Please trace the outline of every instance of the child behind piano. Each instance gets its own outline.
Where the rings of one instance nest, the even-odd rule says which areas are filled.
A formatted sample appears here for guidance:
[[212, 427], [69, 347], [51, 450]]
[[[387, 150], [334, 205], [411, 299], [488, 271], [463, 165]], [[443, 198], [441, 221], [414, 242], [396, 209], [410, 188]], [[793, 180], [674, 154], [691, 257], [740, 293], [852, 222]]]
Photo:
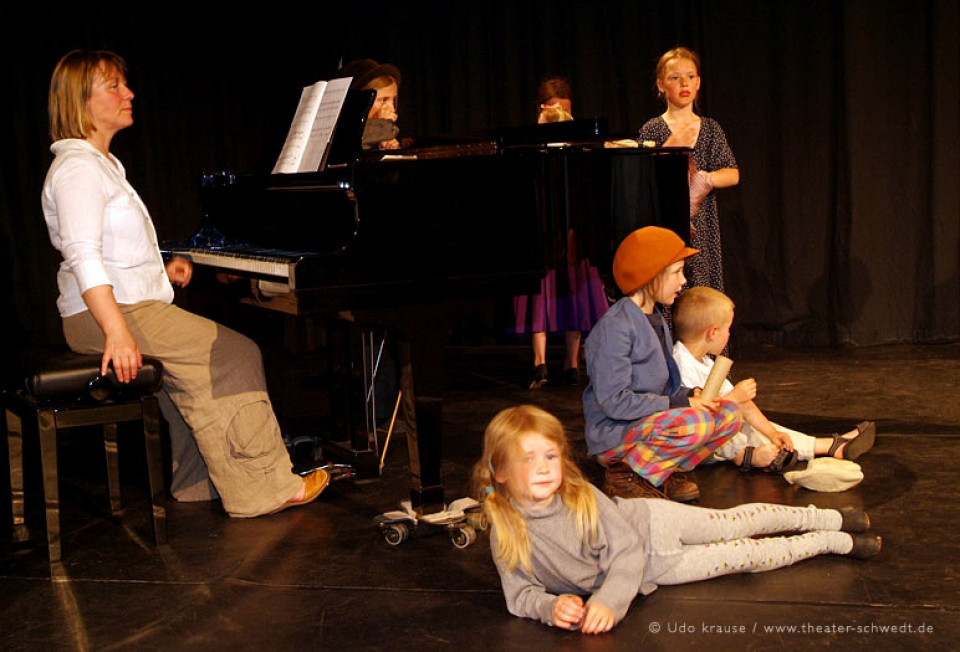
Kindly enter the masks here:
[[[537, 389], [550, 384], [577, 386], [580, 380], [579, 361], [582, 332], [587, 333], [607, 310], [608, 302], [598, 271], [587, 258], [581, 259], [578, 253], [578, 234], [571, 229], [564, 234], [562, 251], [555, 252], [557, 259], [546, 262], [550, 268], [541, 280], [539, 293], [514, 297], [515, 334], [530, 334], [533, 353], [533, 371], [525, 383], [528, 388]], [[572, 91], [568, 82], [560, 77], [550, 77], [541, 82], [537, 91], [538, 124], [572, 120]], [[562, 371], [559, 375], [550, 375], [547, 363], [547, 333], [563, 333], [564, 355]]]

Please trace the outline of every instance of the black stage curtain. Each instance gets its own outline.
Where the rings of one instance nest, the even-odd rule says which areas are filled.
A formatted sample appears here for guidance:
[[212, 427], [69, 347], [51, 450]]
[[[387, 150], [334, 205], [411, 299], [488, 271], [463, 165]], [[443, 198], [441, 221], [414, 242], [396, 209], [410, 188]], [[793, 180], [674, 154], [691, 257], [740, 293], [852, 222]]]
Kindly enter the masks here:
[[24, 341], [43, 344], [60, 342], [54, 278], [59, 257], [49, 244], [38, 199], [49, 158], [45, 105], [49, 75], [58, 58], [72, 48], [104, 48], [119, 52], [130, 63], [136, 124], [115, 139], [114, 149], [152, 212], [161, 239], [186, 237], [200, 226], [198, 186], [201, 171], [268, 171], [279, 151], [302, 86], [334, 75], [339, 62], [367, 56], [397, 64], [404, 74], [400, 106], [402, 133], [412, 137], [459, 133], [532, 122], [535, 115], [535, 87], [542, 76], [559, 73], [573, 82], [575, 116], [604, 116], [613, 131], [630, 135], [663, 108], [653, 93], [653, 69], [660, 52], [682, 43], [703, 57], [701, 112], [720, 121], [742, 168], [741, 186], [720, 193], [727, 289], [737, 304], [738, 340], [787, 345], [868, 345], [896, 341], [933, 342], [960, 337], [960, 209], [958, 205], [958, 9], [955, 0], [882, 0], [607, 2], [496, 1], [467, 3], [435, 2], [260, 4], [245, 9], [227, 3], [183, 9], [156, 3], [108, 10], [93, 6], [18, 8], [4, 24], [10, 112], [0, 191], [0, 269], [8, 327]]

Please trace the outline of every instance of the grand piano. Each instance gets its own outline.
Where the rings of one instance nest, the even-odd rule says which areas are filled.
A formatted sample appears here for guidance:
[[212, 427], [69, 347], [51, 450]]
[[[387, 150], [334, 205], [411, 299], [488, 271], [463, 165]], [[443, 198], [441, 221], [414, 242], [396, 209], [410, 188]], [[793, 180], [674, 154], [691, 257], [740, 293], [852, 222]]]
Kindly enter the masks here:
[[197, 275], [207, 270], [242, 278], [241, 302], [287, 315], [327, 321], [361, 333], [341, 339], [345, 355], [354, 356], [351, 344], [360, 341], [362, 363], [345, 362], [341, 368], [359, 369], [363, 387], [348, 383], [335, 390], [337, 409], [332, 432], [325, 434], [324, 456], [365, 470], [365, 476], [377, 474], [376, 410], [370, 403], [385, 336], [394, 347], [412, 476], [411, 503], [422, 514], [444, 509], [444, 492], [440, 476], [443, 380], [442, 352], [448, 325], [487, 299], [535, 292], [546, 269], [562, 269], [585, 258], [607, 276], [618, 241], [634, 229], [651, 224], [669, 227], [689, 240], [688, 149], [609, 148], [612, 138], [601, 119], [520, 127], [418, 143], [417, 147], [383, 153], [361, 151], [360, 137], [372, 94], [350, 92], [322, 169], [315, 173], [262, 175], [225, 172], [204, 176], [201, 185], [205, 215], [200, 230], [188, 240], [163, 244], [166, 254], [191, 258]]

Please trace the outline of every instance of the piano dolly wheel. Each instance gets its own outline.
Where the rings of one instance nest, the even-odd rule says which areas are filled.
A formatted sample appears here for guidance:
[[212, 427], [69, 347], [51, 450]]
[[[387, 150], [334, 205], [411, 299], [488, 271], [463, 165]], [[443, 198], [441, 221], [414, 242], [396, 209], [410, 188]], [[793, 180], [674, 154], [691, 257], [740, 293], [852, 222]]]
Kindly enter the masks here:
[[406, 523], [399, 522], [395, 523], [385, 523], [380, 525], [380, 531], [386, 543], [392, 546], [397, 546], [410, 537], [410, 529]]
[[486, 531], [489, 527], [486, 514], [481, 511], [470, 512], [467, 512], [466, 517], [467, 523], [476, 530], [481, 531]]
[[476, 529], [471, 525], [464, 523], [451, 526], [449, 534], [452, 542], [454, 546], [460, 549], [466, 548], [476, 541], [477, 535]]

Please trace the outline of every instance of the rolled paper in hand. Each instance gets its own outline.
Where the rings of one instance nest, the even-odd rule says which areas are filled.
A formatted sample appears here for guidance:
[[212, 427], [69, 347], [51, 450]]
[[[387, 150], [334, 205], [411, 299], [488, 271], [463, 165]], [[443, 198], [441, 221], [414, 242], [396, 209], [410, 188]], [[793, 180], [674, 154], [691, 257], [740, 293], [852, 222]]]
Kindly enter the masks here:
[[714, 364], [702, 390], [700, 398], [711, 401], [717, 398], [721, 385], [727, 376], [733, 363], [728, 357], [721, 355], [717, 355]]

